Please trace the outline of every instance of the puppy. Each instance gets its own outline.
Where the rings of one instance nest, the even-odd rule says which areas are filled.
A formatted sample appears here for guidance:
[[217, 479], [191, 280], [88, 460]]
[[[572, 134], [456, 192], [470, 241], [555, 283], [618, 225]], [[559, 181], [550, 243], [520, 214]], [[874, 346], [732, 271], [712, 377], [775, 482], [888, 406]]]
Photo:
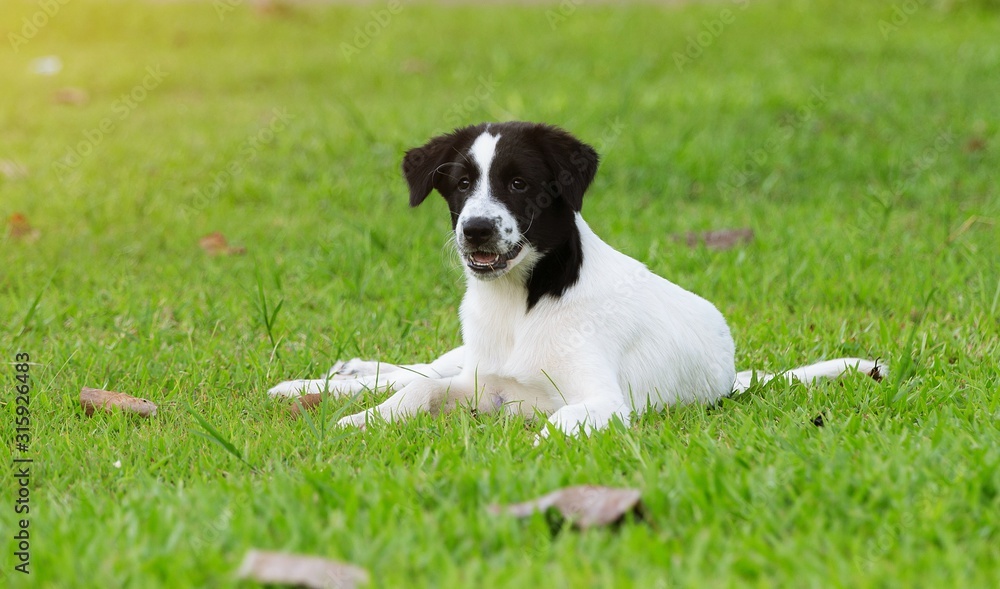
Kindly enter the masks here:
[[[566, 434], [587, 434], [617, 420], [627, 425], [634, 414], [676, 403], [709, 403], [748, 387], [755, 378], [765, 381], [773, 376], [734, 369], [734, 342], [724, 317], [711, 303], [661, 277], [601, 240], [581, 217], [583, 198], [599, 166], [595, 150], [559, 128], [542, 124], [511, 122], [470, 126], [433, 139], [405, 154], [403, 168], [412, 207], [419, 206], [434, 189], [447, 201], [457, 250], [465, 266], [466, 288], [460, 311], [463, 344], [429, 364], [395, 365], [358, 359], [337, 363], [325, 379], [286, 381], [271, 389], [269, 394], [287, 396], [325, 391], [350, 396], [366, 389], [395, 391], [386, 401], [371, 409], [341, 419], [341, 425], [364, 427], [373, 419], [400, 420], [424, 411], [436, 412], [464, 405], [480, 411], [548, 415], [542, 437], [554, 428]], [[784, 372], [784, 378], [806, 381], [836, 377], [850, 369], [878, 375], [880, 367], [870, 360], [842, 358]]]

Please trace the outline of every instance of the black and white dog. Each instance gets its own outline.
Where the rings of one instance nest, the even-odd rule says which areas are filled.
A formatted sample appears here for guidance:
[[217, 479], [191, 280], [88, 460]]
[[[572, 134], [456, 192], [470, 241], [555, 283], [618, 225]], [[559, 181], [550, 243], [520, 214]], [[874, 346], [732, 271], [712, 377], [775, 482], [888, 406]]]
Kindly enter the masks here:
[[[592, 231], [580, 214], [583, 197], [596, 172], [599, 158], [595, 150], [561, 129], [541, 124], [513, 122], [470, 126], [436, 138], [406, 153], [402, 164], [413, 207], [420, 204], [435, 189], [448, 201], [457, 249], [465, 265], [467, 288], [460, 310], [463, 345], [430, 363], [400, 366], [357, 359], [336, 364], [325, 379], [286, 381], [269, 390], [270, 395], [295, 396], [305, 393], [355, 394], [365, 389], [396, 391], [378, 407], [341, 419], [340, 424], [364, 427], [375, 415], [388, 420], [403, 419], [422, 411], [435, 412], [465, 405], [477, 410], [549, 415], [542, 437], [553, 427], [567, 434], [585, 433], [605, 427], [615, 418], [628, 425], [632, 414], [675, 403], [710, 402], [747, 388], [755, 377], [752, 371], [737, 373], [734, 367], [734, 342], [724, 317], [710, 302], [650, 272], [643, 264], [615, 250]], [[806, 381], [836, 377], [850, 369], [878, 375], [876, 362], [846, 357], [785, 372], [785, 378]]]

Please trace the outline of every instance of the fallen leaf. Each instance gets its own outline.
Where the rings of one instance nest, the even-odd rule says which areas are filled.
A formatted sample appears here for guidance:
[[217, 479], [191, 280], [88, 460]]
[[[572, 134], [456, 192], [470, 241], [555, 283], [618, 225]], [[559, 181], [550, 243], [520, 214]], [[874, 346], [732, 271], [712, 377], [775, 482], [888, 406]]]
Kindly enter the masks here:
[[[696, 247], [700, 244], [704, 244], [706, 248], [720, 251], [731, 249], [737, 245], [751, 243], [754, 238], [754, 231], [750, 228], [737, 228], [733, 229], [725, 229], [703, 232], [687, 232], [683, 237], [683, 241], [690, 247]], [[676, 240], [682, 238], [675, 236]]]
[[534, 513], [547, 511], [552, 507], [579, 529], [597, 526], [605, 526], [620, 522], [627, 514], [632, 513], [641, 517], [640, 491], [633, 489], [614, 488], [584, 485], [564, 488], [527, 502], [505, 505], [492, 505], [488, 508], [494, 515], [505, 514], [520, 518], [528, 517]]
[[223, 234], [219, 232], [214, 232], [199, 239], [199, 246], [208, 254], [213, 256], [222, 255], [241, 255], [246, 253], [246, 248], [230, 246], [227, 240]]
[[111, 413], [116, 407], [127, 413], [134, 413], [144, 417], [156, 416], [157, 406], [149, 400], [135, 397], [122, 393], [84, 387], [81, 391], [80, 398], [81, 404], [87, 416], [92, 416], [95, 411], [99, 410]]
[[964, 147], [965, 151], [969, 153], [979, 152], [985, 150], [987, 146], [986, 140], [984, 138], [976, 136], [968, 139]]
[[320, 589], [349, 589], [369, 582], [369, 575], [367, 571], [359, 567], [349, 564], [318, 557], [266, 551], [250, 550], [245, 557], [237, 574], [242, 579], [249, 579], [262, 584], [271, 584], [286, 585]]
[[86, 104], [89, 100], [89, 94], [83, 89], [72, 87], [66, 87], [56, 90], [53, 96], [53, 100], [58, 104], [77, 106]]
[[29, 175], [28, 170], [24, 165], [12, 160], [0, 160], [0, 175], [9, 180], [15, 180], [24, 178]]
[[12, 239], [30, 242], [37, 240], [40, 236], [40, 231], [32, 227], [23, 213], [13, 213], [8, 219], [8, 234]]
[[320, 393], [311, 393], [299, 397], [290, 405], [289, 410], [294, 416], [298, 416], [303, 410], [311, 410], [317, 407], [322, 402], [324, 395]]
[[262, 16], [289, 16], [293, 14], [294, 9], [291, 3], [285, 0], [252, 0], [251, 5], [255, 13]]

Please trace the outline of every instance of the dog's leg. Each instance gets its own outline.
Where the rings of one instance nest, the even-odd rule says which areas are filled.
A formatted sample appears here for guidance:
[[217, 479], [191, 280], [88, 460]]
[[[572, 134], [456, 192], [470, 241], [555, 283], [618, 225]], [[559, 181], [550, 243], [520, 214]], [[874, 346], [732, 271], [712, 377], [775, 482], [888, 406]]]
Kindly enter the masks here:
[[536, 441], [549, 436], [553, 427], [567, 435], [588, 435], [594, 431], [606, 428], [613, 419], [617, 418], [625, 425], [630, 424], [631, 410], [617, 381], [612, 375], [600, 375], [590, 374], [583, 372], [552, 379], [566, 404], [552, 413]]
[[397, 365], [378, 361], [364, 360], [357, 358], [347, 361], [338, 361], [328, 372], [327, 377], [332, 380], [347, 380], [371, 377], [393, 375], [397, 372], [402, 371], [412, 372], [428, 378], [445, 378], [455, 376], [460, 373], [466, 349], [462, 346], [450, 351], [428, 364]]
[[821, 362], [797, 368], [778, 375], [770, 374], [751, 370], [738, 373], [733, 389], [734, 392], [742, 392], [748, 389], [755, 379], [762, 384], [767, 382], [776, 377], [784, 378], [787, 382], [800, 381], [806, 384], [811, 384], [817, 380], [838, 378], [848, 372], [855, 371], [866, 374], [877, 380], [881, 380], [888, 372], [885, 365], [871, 360], [852, 358], [843, 358]]
[[440, 379], [418, 378], [408, 384], [378, 406], [346, 417], [339, 421], [337, 425], [364, 428], [370, 420], [380, 418], [390, 422], [409, 418], [421, 412], [435, 413], [453, 408], [460, 402], [472, 397], [473, 382], [461, 376]]
[[300, 395], [314, 393], [327, 393], [337, 396], [351, 396], [366, 390], [377, 391], [382, 390], [395, 391], [419, 379], [454, 377], [460, 373], [464, 357], [464, 348], [460, 347], [448, 352], [429, 364], [397, 365], [356, 359], [346, 362], [338, 362], [324, 379], [304, 379], [282, 382], [269, 390], [268, 394], [273, 396], [296, 397]]
[[548, 422], [539, 435], [540, 439], [550, 436], [550, 427], [554, 427], [567, 435], [590, 435], [593, 431], [605, 429], [616, 416], [626, 427], [630, 423], [631, 413], [623, 398], [612, 401], [604, 398], [600, 398], [593, 401], [566, 405], [554, 412], [549, 418]]
[[353, 396], [365, 390], [395, 390], [421, 377], [414, 373], [400, 371], [392, 376], [386, 375], [381, 375], [350, 380], [336, 380], [331, 378], [315, 379], [301, 379], [282, 382], [268, 390], [268, 394], [273, 397], [296, 397], [307, 394], [325, 393], [336, 397], [345, 396]]

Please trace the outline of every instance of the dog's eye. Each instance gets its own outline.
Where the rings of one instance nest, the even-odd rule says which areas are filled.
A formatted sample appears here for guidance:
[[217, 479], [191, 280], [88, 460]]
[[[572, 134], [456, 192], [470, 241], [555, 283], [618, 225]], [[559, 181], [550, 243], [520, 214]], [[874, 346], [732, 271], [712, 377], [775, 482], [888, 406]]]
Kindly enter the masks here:
[[467, 191], [471, 186], [471, 181], [468, 177], [464, 177], [459, 180], [457, 187], [459, 191]]
[[510, 188], [512, 191], [519, 192], [526, 190], [528, 186], [526, 181], [521, 178], [514, 178], [510, 183]]

